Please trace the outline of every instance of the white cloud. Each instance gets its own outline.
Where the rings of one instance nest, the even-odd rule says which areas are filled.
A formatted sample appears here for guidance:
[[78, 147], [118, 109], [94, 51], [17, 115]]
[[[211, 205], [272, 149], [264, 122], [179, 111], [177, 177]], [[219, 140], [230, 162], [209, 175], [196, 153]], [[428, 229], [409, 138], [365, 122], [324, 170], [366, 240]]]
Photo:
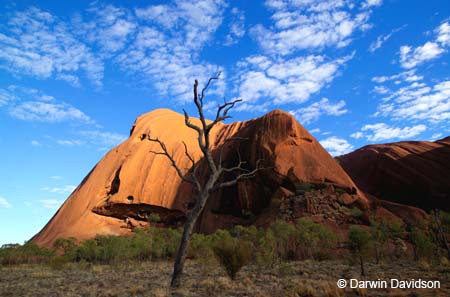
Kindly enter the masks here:
[[409, 126], [403, 128], [390, 126], [384, 123], [377, 123], [375, 124], [368, 124], [363, 126], [360, 131], [352, 134], [351, 137], [358, 139], [363, 137], [370, 141], [374, 142], [395, 139], [409, 139], [419, 135], [427, 129], [426, 125], [421, 124], [409, 127]]
[[391, 92], [390, 90], [383, 86], [375, 86], [373, 90], [375, 93], [380, 94], [387, 94]]
[[72, 84], [79, 84], [78, 78], [82, 73], [95, 85], [99, 87], [102, 85], [103, 73], [103, 63], [92, 52], [86, 45], [79, 41], [77, 37], [73, 35], [69, 26], [49, 13], [34, 7], [32, 7], [24, 11], [17, 12], [7, 20], [7, 26], [8, 30], [6, 34], [0, 34], [0, 45], [2, 49], [0, 52], [0, 61], [4, 62], [1, 67], [17, 75], [21, 75], [25, 74], [34, 76], [38, 78], [45, 79], [53, 77], [57, 79], [68, 81]]
[[361, 5], [363, 9], [371, 7], [379, 6], [381, 5], [383, 1], [381, 0], [367, 0]]
[[91, 130], [87, 131], [80, 131], [80, 135], [86, 139], [86, 140], [95, 145], [109, 148], [118, 144], [124, 141], [128, 138], [127, 136], [122, 134], [103, 131], [97, 130]]
[[353, 147], [347, 140], [333, 136], [320, 141], [320, 144], [333, 156], [337, 156], [342, 155], [348, 153], [353, 150]]
[[127, 44], [135, 31], [137, 24], [133, 18], [132, 13], [123, 8], [119, 8], [112, 5], [98, 5], [98, 3], [93, 3], [89, 9], [87, 17], [90, 21], [83, 21], [82, 15], [77, 15], [74, 19], [74, 25], [77, 31], [77, 34], [83, 36], [84, 41], [85, 40], [93, 46], [98, 46], [102, 56], [107, 57], [116, 52], [123, 49]]
[[49, 179], [57, 180], [61, 180], [64, 178], [60, 176], [50, 176]]
[[0, 89], [0, 107], [1, 107], [8, 104], [9, 103], [15, 101], [16, 97], [10, 92], [9, 91], [4, 89]]
[[58, 200], [54, 199], [42, 199], [44, 200], [39, 200], [39, 201], [42, 205], [44, 208], [53, 209], [58, 209], [60, 206], [62, 202]]
[[413, 68], [427, 61], [435, 59], [439, 57], [446, 51], [446, 47], [450, 46], [450, 26], [448, 22], [444, 22], [438, 27], [434, 30], [436, 37], [434, 41], [427, 41], [424, 45], [414, 48], [410, 46], [405, 45], [400, 47], [400, 63], [402, 67], [408, 69]]
[[428, 60], [434, 59], [440, 56], [444, 51], [437, 43], [433, 42], [428, 42], [421, 46], [413, 49], [412, 47], [408, 46], [402, 46], [400, 49], [400, 62], [402, 67], [407, 69], [412, 68]]
[[[118, 55], [115, 60], [121, 68], [133, 75], [138, 74], [147, 81], [151, 81], [155, 88], [164, 96], [170, 96], [185, 102], [192, 99], [192, 84], [195, 78], [199, 79], [200, 84], [204, 84], [210, 76], [223, 69], [218, 66], [199, 60], [199, 52], [212, 38], [214, 33], [222, 22], [224, 12], [226, 5], [224, 1], [216, 0], [202, 0], [194, 3], [183, 1], [175, 1], [173, 5], [152, 5], [135, 11], [141, 22], [137, 32], [137, 38], [127, 50]], [[212, 88], [210, 92], [222, 94], [224, 90], [224, 80], [219, 80]]]
[[235, 83], [239, 86], [237, 91], [243, 99], [245, 103], [253, 104], [261, 98], [276, 105], [290, 103], [302, 103], [308, 100], [311, 94], [317, 93], [320, 89], [332, 81], [339, 73], [339, 67], [347, 62], [353, 56], [348, 56], [343, 58], [329, 61], [323, 56], [318, 56], [310, 55], [302, 58], [302, 56], [290, 59], [284, 59], [282, 58], [274, 59], [267, 56], [251, 56], [237, 64], [240, 69], [239, 80]]
[[32, 146], [37, 146], [35, 147], [42, 146], [42, 145], [39, 141], [35, 140], [32, 140], [31, 143]]
[[443, 22], [439, 27], [435, 29], [435, 32], [437, 35], [436, 41], [440, 43], [443, 46], [450, 46], [450, 26], [449, 22]]
[[372, 81], [378, 83], [382, 83], [392, 81], [405, 80], [403, 81], [411, 82], [418, 81], [423, 79], [423, 76], [417, 75], [415, 69], [411, 69], [394, 75], [388, 76], [377, 76], [372, 78]]
[[399, 89], [388, 96], [382, 99], [383, 103], [378, 106], [375, 116], [381, 116], [390, 117], [396, 120], [425, 120], [434, 123], [445, 122], [450, 120], [450, 80], [443, 81], [432, 86], [429, 86], [424, 83], [413, 82], [406, 86]]
[[364, 137], [364, 133], [360, 132], [356, 132], [354, 133], [353, 133], [349, 136], [356, 139], [364, 138], [362, 137]]
[[295, 110], [289, 112], [294, 115], [300, 123], [304, 124], [308, 124], [312, 122], [316, 121], [323, 115], [339, 116], [345, 114], [348, 110], [344, 108], [346, 104], [345, 101], [341, 100], [335, 104], [329, 102], [328, 98], [324, 98], [306, 107]]
[[52, 193], [63, 195], [69, 194], [73, 192], [74, 191], [76, 187], [72, 185], [66, 185], [62, 187], [55, 187], [51, 188], [49, 187], [45, 187], [41, 188], [42, 191], [46, 191]]
[[431, 137], [431, 139], [429, 140], [434, 141], [440, 139], [443, 135], [443, 133], [434, 133]]
[[240, 102], [234, 109], [235, 111], [240, 112], [246, 111], [247, 112], [254, 112], [265, 113], [269, 111], [270, 106], [270, 102], [266, 102], [261, 104], [250, 104], [246, 102]]
[[53, 123], [67, 121], [78, 121], [86, 123], [93, 123], [92, 119], [81, 111], [82, 110], [77, 109], [66, 103], [48, 103], [36, 101], [26, 101], [28, 102], [23, 102], [11, 107], [9, 112], [11, 116], [17, 119], [28, 121], [48, 122]]
[[3, 208], [11, 208], [12, 206], [5, 198], [1, 197], [0, 198], [0, 207]]
[[273, 24], [269, 29], [260, 24], [253, 27], [250, 32], [264, 50], [268, 53], [286, 55], [302, 49], [320, 48], [329, 47], [344, 47], [350, 43], [352, 34], [358, 30], [364, 30], [368, 28], [368, 19], [371, 11], [354, 12], [354, 4], [347, 1], [321, 0], [293, 1], [270, 0], [265, 4], [273, 13], [271, 17]]
[[67, 121], [72, 121], [90, 124], [95, 122], [83, 112], [67, 103], [63, 102], [58, 102], [58, 100], [52, 96], [48, 95], [37, 89], [23, 87], [15, 85], [11, 85], [4, 89], [0, 89], [0, 101], [2, 95], [8, 98], [9, 108], [9, 114], [14, 118], [27, 121], [32, 121], [53, 123], [57, 123]]
[[368, 51], [373, 53], [374, 52], [382, 47], [384, 43], [385, 43], [391, 38], [393, 34], [399, 31], [406, 26], [401, 26], [403, 27], [397, 28], [392, 30], [389, 34], [383, 35], [378, 36], [376, 40], [370, 44]]
[[74, 146], [78, 146], [95, 147], [99, 150], [103, 151], [117, 145], [127, 139], [127, 136], [122, 134], [104, 131], [98, 130], [81, 130], [76, 133], [77, 134], [76, 138], [72, 139], [59, 139], [55, 140], [58, 145], [67, 146], [71, 147]]
[[246, 31], [245, 28], [245, 17], [244, 12], [234, 7], [231, 11], [232, 19], [229, 24], [229, 33], [226, 35], [224, 44], [228, 46], [235, 44], [244, 36]]
[[80, 140], [57, 140], [57, 144], [65, 146], [80, 146], [85, 144], [85, 142]]

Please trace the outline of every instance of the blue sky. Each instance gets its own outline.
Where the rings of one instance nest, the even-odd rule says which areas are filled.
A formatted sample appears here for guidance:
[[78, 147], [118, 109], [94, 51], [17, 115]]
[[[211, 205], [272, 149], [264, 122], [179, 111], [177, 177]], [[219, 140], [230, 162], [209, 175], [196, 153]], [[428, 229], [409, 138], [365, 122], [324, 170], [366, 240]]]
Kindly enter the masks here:
[[233, 111], [234, 120], [251, 119], [276, 108], [291, 112], [322, 144], [333, 155], [344, 154], [366, 144], [397, 141], [404, 139], [434, 140], [450, 135], [450, 72], [448, 67], [450, 44], [450, 1], [438, 1], [364, 0], [287, 0], [243, 1], [204, 0], [200, 1], [91, 1], [68, 1], [4, 1], [0, 6], [0, 221], [0, 243], [23, 242], [40, 230], [70, 193], [108, 149], [126, 139], [135, 117], [156, 108], [166, 107], [180, 112], [184, 107], [194, 115], [191, 102], [191, 90], [194, 77], [201, 81], [221, 70], [223, 79], [210, 90], [207, 107], [209, 115], [223, 98], [243, 97], [244, 102]]

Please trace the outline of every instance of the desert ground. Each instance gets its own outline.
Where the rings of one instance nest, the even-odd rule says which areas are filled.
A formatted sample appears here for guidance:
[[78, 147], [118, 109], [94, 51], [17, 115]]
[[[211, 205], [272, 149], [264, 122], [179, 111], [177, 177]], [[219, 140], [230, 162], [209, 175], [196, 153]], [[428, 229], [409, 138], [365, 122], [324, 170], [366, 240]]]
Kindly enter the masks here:
[[[450, 268], [441, 266], [433, 267], [423, 262], [366, 263], [366, 276], [361, 278], [358, 265], [339, 260], [329, 261], [301, 261], [279, 264], [272, 268], [262, 268], [255, 265], [245, 266], [234, 281], [230, 280], [219, 266], [192, 260], [187, 262], [182, 288], [170, 289], [169, 284], [172, 266], [172, 262], [168, 261], [129, 262], [110, 265], [96, 265], [85, 263], [68, 263], [61, 266], [50, 266], [41, 264], [29, 265], [19, 265], [2, 267], [0, 271], [0, 296], [146, 296], [271, 296], [429, 296], [450, 296]], [[397, 278], [401, 280], [414, 279], [439, 280], [441, 285], [441, 289], [339, 289], [336, 284], [337, 279], [348, 279], [352, 278], [369, 280]]]

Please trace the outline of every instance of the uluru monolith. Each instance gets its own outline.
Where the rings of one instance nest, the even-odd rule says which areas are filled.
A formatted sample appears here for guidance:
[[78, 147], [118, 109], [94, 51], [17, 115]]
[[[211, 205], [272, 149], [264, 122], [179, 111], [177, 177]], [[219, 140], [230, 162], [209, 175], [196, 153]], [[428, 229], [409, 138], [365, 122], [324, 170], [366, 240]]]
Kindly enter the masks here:
[[[161, 139], [172, 153], [180, 168], [188, 168], [191, 161], [185, 156], [182, 141], [186, 143], [191, 155], [201, 162], [195, 133], [184, 125], [184, 116], [167, 109], [159, 109], [137, 117], [128, 139], [109, 151], [97, 164], [68, 198], [50, 221], [32, 240], [40, 245], [49, 246], [58, 238], [74, 237], [80, 240], [107, 234], [118, 235], [127, 233], [134, 228], [148, 225], [148, 219], [153, 212], [159, 215], [160, 221], [154, 223], [161, 226], [178, 226], [183, 224], [186, 213], [193, 204], [194, 190], [190, 184], [182, 182], [166, 158], [149, 152], [159, 149], [158, 145], [145, 140], [148, 134]], [[215, 155], [223, 150], [223, 162], [230, 166], [238, 162], [238, 156], [247, 162], [246, 166], [254, 167], [257, 160], [262, 160], [272, 169], [259, 172], [253, 179], [239, 181], [236, 185], [213, 193], [196, 227], [196, 231], [208, 233], [237, 224], [266, 224], [279, 215], [280, 209], [275, 215], [270, 210], [274, 204], [282, 204], [284, 198], [297, 195], [304, 197], [297, 200], [299, 216], [303, 212], [320, 214], [323, 205], [342, 204], [367, 209], [369, 202], [333, 157], [322, 147], [318, 141], [287, 112], [275, 110], [261, 117], [246, 121], [217, 125], [211, 133]], [[323, 194], [323, 203], [310, 195], [311, 187]], [[240, 141], [226, 142], [229, 137], [235, 137]]]

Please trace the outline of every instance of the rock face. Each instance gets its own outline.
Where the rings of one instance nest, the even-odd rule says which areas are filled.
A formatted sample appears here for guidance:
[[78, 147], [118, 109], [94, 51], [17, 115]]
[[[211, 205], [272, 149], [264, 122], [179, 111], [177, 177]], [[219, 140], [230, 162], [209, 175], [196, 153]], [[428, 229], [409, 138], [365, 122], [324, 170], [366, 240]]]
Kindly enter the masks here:
[[[167, 226], [176, 226], [183, 223], [186, 213], [193, 205], [196, 193], [192, 186], [181, 181], [165, 156], [155, 155], [149, 151], [160, 151], [159, 145], [146, 139], [147, 134], [162, 139], [181, 169], [188, 168], [190, 163], [184, 152], [182, 141], [186, 143], [189, 151], [199, 163], [201, 176], [205, 171], [195, 132], [185, 126], [183, 116], [167, 109], [160, 109], [138, 117], [127, 140], [107, 153], [69, 197], [50, 221], [33, 239], [36, 244], [50, 246], [58, 237], [84, 239], [100, 234], [125, 234], [135, 227], [147, 225], [149, 217], [155, 212], [160, 218], [156, 224]], [[249, 121], [226, 124], [219, 123], [211, 132], [212, 146], [215, 158], [223, 151], [223, 164], [229, 167], [236, 166], [239, 154], [250, 170], [255, 168], [257, 161], [261, 159], [267, 169], [260, 172], [253, 178], [240, 181], [236, 185], [213, 193], [196, 227], [199, 232], [212, 232], [218, 228], [230, 227], [235, 224], [265, 224], [272, 218], [270, 210], [273, 205], [289, 196], [300, 195], [299, 205], [304, 205], [305, 210], [319, 211], [311, 199], [311, 192], [318, 191], [331, 205], [339, 203], [348, 207], [357, 207], [363, 211], [369, 208], [368, 201], [341, 167], [301, 125], [288, 113], [276, 110], [261, 117]], [[231, 137], [236, 137], [240, 140], [224, 142]], [[278, 203], [278, 213], [281, 205], [285, 202]], [[230, 173], [224, 180], [232, 178]]]
[[349, 154], [339, 157], [340, 162], [342, 166], [355, 182], [361, 190], [379, 198], [385, 200], [417, 207], [427, 210], [439, 208], [450, 212], [450, 137], [433, 142], [419, 141], [410, 141], [366, 146]]

